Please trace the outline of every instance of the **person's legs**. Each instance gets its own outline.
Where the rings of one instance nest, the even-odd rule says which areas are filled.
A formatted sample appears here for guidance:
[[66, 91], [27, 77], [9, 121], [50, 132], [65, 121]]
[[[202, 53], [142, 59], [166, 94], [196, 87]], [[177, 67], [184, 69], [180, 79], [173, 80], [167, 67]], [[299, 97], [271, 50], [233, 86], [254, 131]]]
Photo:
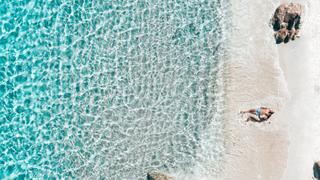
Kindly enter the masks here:
[[250, 115], [247, 120], [246, 122], [250, 121], [252, 119], [257, 120], [255, 121], [260, 121], [258, 117], [251, 115]]
[[256, 110], [257, 109], [251, 109], [247, 111], [241, 111], [241, 113], [248, 113], [255, 114]]

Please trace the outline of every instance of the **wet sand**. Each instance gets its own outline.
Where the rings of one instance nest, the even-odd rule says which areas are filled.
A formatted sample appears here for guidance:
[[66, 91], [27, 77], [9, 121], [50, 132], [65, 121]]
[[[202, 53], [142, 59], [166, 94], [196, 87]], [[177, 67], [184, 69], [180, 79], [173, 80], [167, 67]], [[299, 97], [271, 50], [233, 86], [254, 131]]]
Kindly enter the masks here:
[[[279, 1], [271, 0], [260, 2], [261, 1], [247, 0], [242, 1], [232, 0], [233, 35], [230, 45], [230, 50], [225, 70], [225, 80], [227, 85], [226, 94], [226, 104], [225, 119], [227, 122], [227, 128], [226, 155], [221, 179], [254, 180], [260, 179], [269, 180], [274, 180], [281, 179], [287, 166], [289, 139], [289, 123], [279, 116], [281, 111], [285, 104], [290, 98], [290, 96], [284, 76], [279, 64], [277, 46], [273, 38], [273, 31], [269, 25], [270, 19], [276, 8], [279, 4]], [[239, 114], [239, 110], [246, 110], [256, 108], [262, 106], [266, 106], [276, 111], [269, 121], [263, 122], [252, 122], [246, 123], [245, 121], [248, 116]]]

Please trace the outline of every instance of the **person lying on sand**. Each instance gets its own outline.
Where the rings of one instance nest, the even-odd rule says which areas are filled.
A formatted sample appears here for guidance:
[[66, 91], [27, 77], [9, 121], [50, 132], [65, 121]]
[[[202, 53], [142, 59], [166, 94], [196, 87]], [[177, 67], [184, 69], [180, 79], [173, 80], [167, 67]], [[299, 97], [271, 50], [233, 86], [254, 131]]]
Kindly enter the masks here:
[[262, 107], [255, 109], [251, 109], [247, 111], [241, 111], [241, 113], [249, 113], [254, 114], [257, 116], [250, 115], [247, 120], [246, 122], [250, 121], [252, 119], [257, 120], [255, 121], [267, 120], [269, 119], [274, 112], [275, 111], [273, 111], [268, 108], [264, 107]]

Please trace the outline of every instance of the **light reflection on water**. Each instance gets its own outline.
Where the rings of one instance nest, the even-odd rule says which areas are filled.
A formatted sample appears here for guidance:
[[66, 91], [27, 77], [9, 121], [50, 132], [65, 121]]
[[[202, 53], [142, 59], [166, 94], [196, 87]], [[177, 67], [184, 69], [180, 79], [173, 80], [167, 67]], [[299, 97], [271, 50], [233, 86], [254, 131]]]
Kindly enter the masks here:
[[164, 0], [156, 1], [61, 1], [57, 0], [47, 1], [5, 1], [0, 4], [0, 70], [0, 155], [0, 179], [26, 178], [55, 179], [67, 178], [110, 179], [144, 179], [147, 172], [154, 170], [165, 171], [169, 169], [190, 170], [196, 163], [201, 155], [201, 136], [211, 122], [214, 114], [213, 97], [207, 97], [209, 83], [215, 72], [211, 69], [218, 59], [212, 56], [220, 40], [222, 28], [218, 25], [223, 17], [223, 3], [219, 1], [168, 1]]

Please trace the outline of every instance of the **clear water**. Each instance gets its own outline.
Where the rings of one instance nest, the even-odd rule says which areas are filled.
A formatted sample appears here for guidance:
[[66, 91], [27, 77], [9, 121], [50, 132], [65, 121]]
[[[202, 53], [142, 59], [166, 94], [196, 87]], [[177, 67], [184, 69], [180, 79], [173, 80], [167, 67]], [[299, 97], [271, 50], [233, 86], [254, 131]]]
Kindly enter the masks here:
[[[156, 1], [131, 0], [87, 1], [78, 0], [70, 1], [53, 0], [49, 1], [33, 0], [35, 1], [0, 0], [0, 172], [0, 179], [64, 179], [82, 178], [89, 179], [144, 179], [148, 171], [191, 171], [201, 158], [203, 146], [200, 139], [211, 127], [215, 111], [213, 106], [214, 96], [209, 96], [208, 88], [214, 88], [218, 60], [217, 46], [223, 42], [223, 30], [221, 22], [225, 17], [225, 3], [219, 0], [207, 1], [203, 0], [175, 1], [162, 0]], [[214, 148], [212, 154], [217, 155]]]

